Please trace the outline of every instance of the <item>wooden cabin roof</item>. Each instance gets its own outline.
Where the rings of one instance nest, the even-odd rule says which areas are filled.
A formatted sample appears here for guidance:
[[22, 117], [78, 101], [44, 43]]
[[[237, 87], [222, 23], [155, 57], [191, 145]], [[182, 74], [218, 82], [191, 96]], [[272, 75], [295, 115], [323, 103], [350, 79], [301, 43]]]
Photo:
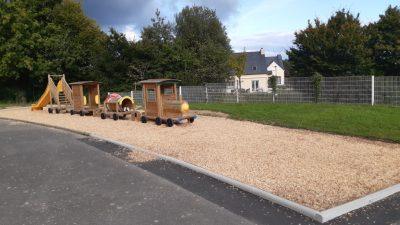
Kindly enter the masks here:
[[96, 85], [100, 83], [101, 82], [95, 81], [78, 81], [80, 82], [75, 82], [69, 84], [71, 85]]
[[149, 80], [144, 80], [138, 83], [143, 84], [148, 84], [155, 83], [153, 84], [168, 83], [176, 83], [180, 82], [180, 80], [174, 79], [147, 79]]

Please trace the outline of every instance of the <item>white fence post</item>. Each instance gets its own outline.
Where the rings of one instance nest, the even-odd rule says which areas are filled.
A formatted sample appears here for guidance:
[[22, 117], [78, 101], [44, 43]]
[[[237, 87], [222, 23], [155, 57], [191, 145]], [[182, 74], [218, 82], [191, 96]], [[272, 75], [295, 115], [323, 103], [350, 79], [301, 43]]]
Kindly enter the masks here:
[[206, 99], [206, 103], [208, 103], [208, 92], [207, 83], [205, 86]]
[[182, 86], [179, 86], [179, 99], [181, 102], [183, 98], [182, 95]]
[[375, 81], [374, 76], [371, 76], [371, 105], [373, 106], [375, 103]]
[[132, 90], [130, 93], [132, 99], [134, 99], [134, 92]]
[[239, 90], [240, 89], [236, 88], [236, 103], [239, 103]]

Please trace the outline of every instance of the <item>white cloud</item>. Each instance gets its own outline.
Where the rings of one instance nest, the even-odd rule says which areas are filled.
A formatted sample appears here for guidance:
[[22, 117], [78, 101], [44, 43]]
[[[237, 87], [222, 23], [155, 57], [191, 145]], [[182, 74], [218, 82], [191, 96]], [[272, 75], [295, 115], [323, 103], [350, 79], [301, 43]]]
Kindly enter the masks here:
[[123, 30], [122, 33], [124, 33], [126, 37], [129, 41], [136, 41], [138, 40], [138, 36], [135, 30], [135, 26], [133, 25], [126, 25]]
[[248, 51], [255, 51], [261, 49], [259, 48], [264, 48], [267, 55], [271, 55], [282, 54], [282, 56], [286, 57], [286, 51], [292, 46], [292, 42], [294, 38], [294, 33], [290, 32], [266, 32], [264, 33], [259, 33], [251, 35], [233, 36], [231, 38], [231, 44], [234, 51], [243, 51], [243, 47]]

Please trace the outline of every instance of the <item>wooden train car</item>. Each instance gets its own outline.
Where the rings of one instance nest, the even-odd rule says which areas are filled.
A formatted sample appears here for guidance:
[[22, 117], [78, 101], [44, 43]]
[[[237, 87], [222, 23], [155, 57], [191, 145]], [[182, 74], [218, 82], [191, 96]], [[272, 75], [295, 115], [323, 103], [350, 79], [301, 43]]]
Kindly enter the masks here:
[[187, 102], [182, 100], [181, 94], [178, 95], [177, 90], [177, 84], [181, 81], [174, 79], [150, 79], [139, 82], [143, 85], [142, 86], [143, 103], [144, 111], [143, 113], [136, 113], [136, 116], [140, 116], [141, 123], [145, 123], [149, 120], [154, 120], [157, 125], [160, 125], [164, 123], [169, 127], [173, 127], [174, 123], [179, 123], [186, 120], [190, 123], [193, 123], [196, 117], [196, 116], [189, 113], [189, 106]]
[[135, 111], [135, 104], [134, 100], [130, 96], [126, 96], [122, 97], [122, 96], [116, 93], [112, 93], [107, 96], [107, 97], [104, 102], [104, 105], [102, 111], [100, 115], [101, 119], [105, 119], [108, 117], [115, 119], [113, 120], [117, 120], [120, 118], [124, 118], [128, 115], [133, 115]]
[[70, 114], [73, 115], [78, 112], [80, 116], [88, 115], [95, 115], [99, 112], [100, 108], [100, 95], [99, 82], [95, 81], [81, 81], [79, 82], [69, 83], [72, 89], [73, 101], [73, 109], [70, 110]]

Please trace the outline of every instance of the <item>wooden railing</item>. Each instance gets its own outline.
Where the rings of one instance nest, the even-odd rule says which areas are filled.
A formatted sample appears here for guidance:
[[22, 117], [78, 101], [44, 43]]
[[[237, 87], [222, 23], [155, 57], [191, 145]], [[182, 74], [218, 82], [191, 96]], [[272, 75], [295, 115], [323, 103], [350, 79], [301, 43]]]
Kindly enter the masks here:
[[67, 82], [65, 78], [65, 75], [63, 74], [61, 79], [62, 83], [62, 87], [63, 87], [64, 94], [70, 103], [71, 104], [73, 104], [72, 95], [72, 90], [68, 83]]
[[49, 74], [48, 76], [48, 84], [50, 89], [51, 99], [53, 99], [58, 105], [59, 103], [59, 97], [56, 85], [55, 85], [53, 80]]

